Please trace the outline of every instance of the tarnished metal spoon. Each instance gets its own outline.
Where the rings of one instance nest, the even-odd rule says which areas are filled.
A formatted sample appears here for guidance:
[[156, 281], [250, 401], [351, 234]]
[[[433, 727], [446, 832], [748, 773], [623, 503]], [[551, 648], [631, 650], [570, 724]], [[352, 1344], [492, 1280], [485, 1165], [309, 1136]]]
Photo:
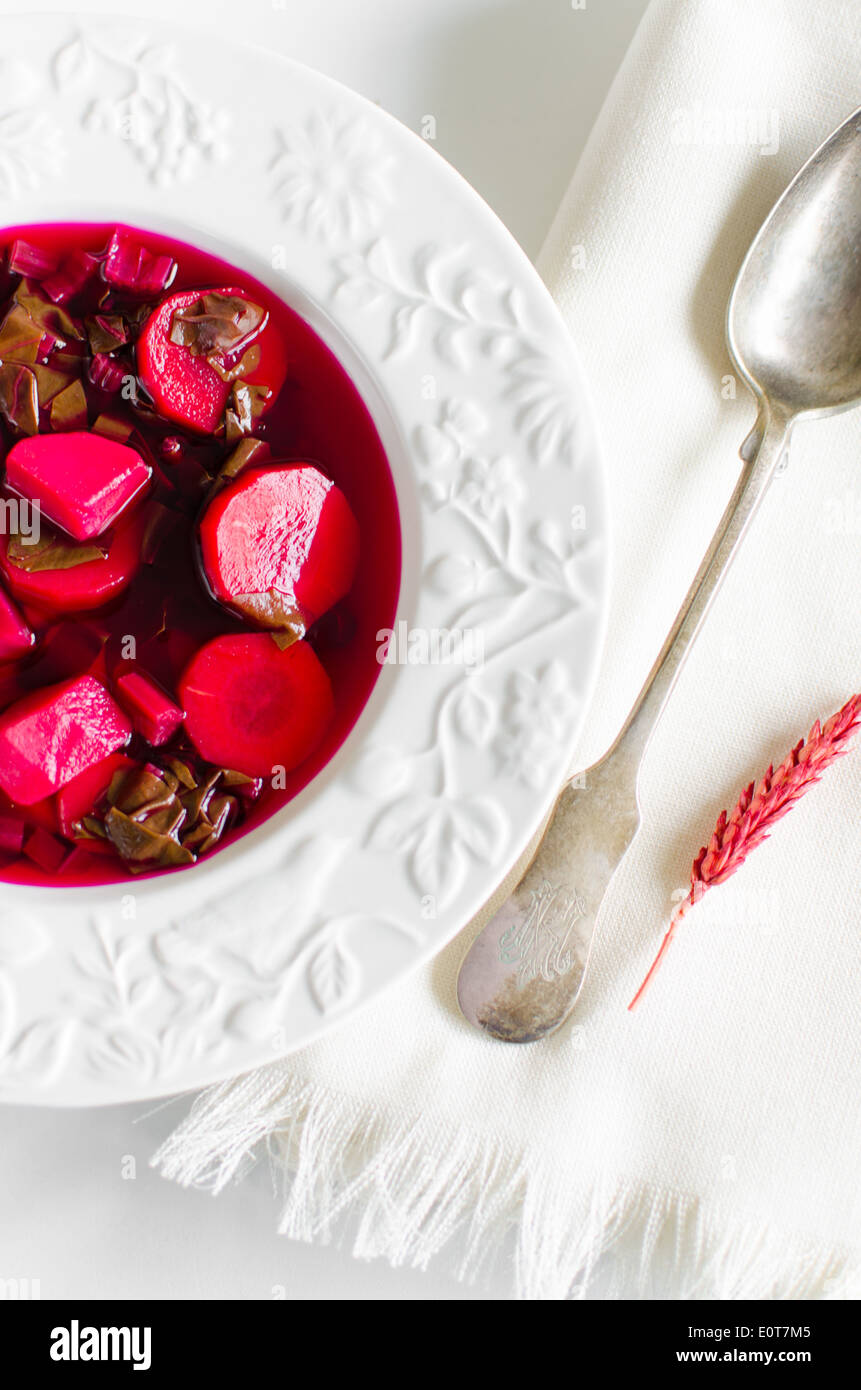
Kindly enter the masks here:
[[636, 779], [643, 755], [720, 583], [786, 450], [793, 424], [800, 417], [828, 416], [861, 401], [861, 108], [818, 149], [778, 201], [754, 241], [738, 273], [728, 306], [727, 339], [733, 362], [757, 398], [757, 421], [739, 451], [744, 465], [729, 504], [675, 622], [628, 719], [609, 752], [562, 791], [538, 851], [514, 892], [479, 934], [462, 963], [457, 998], [467, 1020], [498, 1039], [521, 1043], [535, 1040], [560, 1027], [575, 1006], [586, 971], [599, 909], [611, 880], [640, 824]]

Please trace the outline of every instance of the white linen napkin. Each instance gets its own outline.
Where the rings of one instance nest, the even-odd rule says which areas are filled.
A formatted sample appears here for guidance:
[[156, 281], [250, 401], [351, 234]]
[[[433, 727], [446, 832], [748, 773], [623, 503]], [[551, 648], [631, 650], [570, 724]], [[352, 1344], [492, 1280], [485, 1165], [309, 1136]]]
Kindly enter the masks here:
[[[606, 901], [591, 975], [572, 1025], [539, 1044], [519, 1049], [490, 1041], [463, 1024], [454, 1001], [455, 976], [475, 925], [429, 966], [316, 1044], [282, 1062], [206, 1091], [154, 1161], [169, 1178], [221, 1188], [267, 1145], [286, 1183], [279, 1230], [304, 1240], [350, 1239], [355, 1253], [424, 1267], [435, 1256], [472, 1278], [500, 1247], [508, 1252], [519, 1297], [850, 1297], [861, 1292], [861, 1207], [858, 1200], [861, 750], [836, 765], [738, 874], [691, 912], [650, 992], [635, 1015], [626, 1012], [719, 809], [861, 685], [861, 413], [797, 428], [789, 471], [777, 480], [697, 645], [642, 769], [643, 828]], [[600, 117], [541, 257], [541, 269], [574, 333], [592, 386], [609, 471], [616, 565], [606, 660], [576, 765], [587, 766], [610, 743], [661, 643], [735, 482], [738, 447], [755, 418], [751, 397], [732, 377], [722, 326], [729, 288], [752, 235], [801, 162], [860, 99], [861, 11], [850, 0], [653, 0]]]

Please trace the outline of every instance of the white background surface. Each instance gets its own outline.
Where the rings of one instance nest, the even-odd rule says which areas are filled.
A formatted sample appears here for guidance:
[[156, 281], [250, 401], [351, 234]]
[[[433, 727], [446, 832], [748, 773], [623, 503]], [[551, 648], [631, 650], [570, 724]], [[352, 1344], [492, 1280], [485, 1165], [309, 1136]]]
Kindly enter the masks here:
[[[532, 257], [536, 254], [596, 115], [647, 0], [585, 0], [585, 9], [574, 9], [570, 0], [336, 0], [141, 0], [138, 5], [111, 5], [112, 12], [146, 12], [161, 31], [172, 17], [257, 43], [313, 65], [378, 102], [415, 130], [429, 114], [436, 120], [436, 147], [486, 198]], [[163, 1107], [133, 1106], [73, 1112], [0, 1108], [0, 1279], [39, 1279], [42, 1298], [122, 1298], [453, 1299], [486, 1297], [439, 1276], [361, 1264], [336, 1251], [297, 1245], [275, 1235], [276, 1201], [265, 1162], [241, 1185], [216, 1198], [182, 1190], [150, 1173], [147, 1164], [156, 1145], [185, 1112], [189, 1102], [181, 1098]], [[57, 11], [100, 11], [109, 5], [53, 2], [45, 7]], [[23, 8], [0, 0], [0, 13]]]

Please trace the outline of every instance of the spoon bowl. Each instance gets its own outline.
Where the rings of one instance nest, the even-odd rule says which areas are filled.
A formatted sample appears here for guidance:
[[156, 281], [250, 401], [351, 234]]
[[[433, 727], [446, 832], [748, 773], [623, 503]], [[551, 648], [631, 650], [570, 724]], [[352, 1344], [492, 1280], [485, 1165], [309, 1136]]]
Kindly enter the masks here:
[[736, 366], [755, 394], [788, 419], [804, 414], [823, 416], [850, 408], [861, 399], [861, 107], [838, 128], [802, 168], [772, 210], [750, 248], [737, 277], [727, 312], [727, 341]]

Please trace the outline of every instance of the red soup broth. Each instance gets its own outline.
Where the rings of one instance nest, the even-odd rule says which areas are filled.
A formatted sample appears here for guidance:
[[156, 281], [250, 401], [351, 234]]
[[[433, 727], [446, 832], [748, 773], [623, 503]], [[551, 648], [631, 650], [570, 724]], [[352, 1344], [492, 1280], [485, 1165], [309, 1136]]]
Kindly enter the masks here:
[[[309, 629], [307, 637], [330, 679], [335, 712], [322, 740], [305, 761], [287, 773], [283, 788], [265, 778], [257, 801], [239, 799], [236, 821], [198, 862], [207, 860], [281, 809], [320, 772], [346, 738], [369, 697], [380, 670], [376, 633], [393, 624], [400, 579], [401, 546], [396, 494], [386, 455], [370, 414], [350, 376], [308, 323], [258, 280], [224, 260], [163, 234], [123, 226], [120, 230], [153, 255], [173, 258], [177, 269], [167, 288], [141, 296], [119, 291], [104, 305], [107, 288], [98, 265], [81, 291], [60, 303], [79, 320], [96, 312], [107, 314], [144, 301], [153, 306], [181, 290], [234, 286], [267, 311], [286, 348], [287, 376], [274, 402], [256, 424], [252, 435], [268, 444], [270, 462], [311, 461], [343, 491], [359, 525], [359, 562], [350, 593]], [[154, 466], [149, 501], [163, 499], [178, 516], [149, 563], [142, 563], [123, 595], [100, 610], [51, 616], [15, 600], [35, 633], [36, 644], [25, 658], [0, 664], [0, 711], [38, 689], [90, 671], [113, 691], [117, 676], [134, 669], [150, 676], [175, 698], [180, 675], [197, 648], [216, 636], [250, 632], [250, 625], [214, 601], [201, 575], [196, 524], [211, 481], [234, 445], [186, 429], [153, 411], [143, 391], [135, 402], [93, 383], [85, 364], [81, 376], [87, 399], [87, 428], [105, 414], [127, 418], [136, 431], [129, 441]], [[31, 806], [16, 806], [0, 791], [0, 824], [21, 822], [31, 854], [0, 846], [0, 879], [10, 882], [61, 887], [132, 881], [183, 869], [156, 867], [132, 874], [111, 844], [85, 847], [60, 835], [56, 794]], [[20, 240], [62, 266], [81, 251], [101, 258], [115, 230], [115, 224], [42, 224], [8, 228], [0, 234], [0, 317], [4, 316], [21, 278], [10, 267], [10, 248]], [[191, 747], [182, 727], [169, 743], [153, 751], [137, 733], [124, 753], [145, 764]], [[22, 431], [0, 415], [0, 455], [3, 461]], [[133, 343], [116, 353], [118, 365], [135, 374]], [[51, 430], [49, 409], [40, 409], [39, 433]], [[136, 638], [135, 661], [126, 657], [128, 636]]]

